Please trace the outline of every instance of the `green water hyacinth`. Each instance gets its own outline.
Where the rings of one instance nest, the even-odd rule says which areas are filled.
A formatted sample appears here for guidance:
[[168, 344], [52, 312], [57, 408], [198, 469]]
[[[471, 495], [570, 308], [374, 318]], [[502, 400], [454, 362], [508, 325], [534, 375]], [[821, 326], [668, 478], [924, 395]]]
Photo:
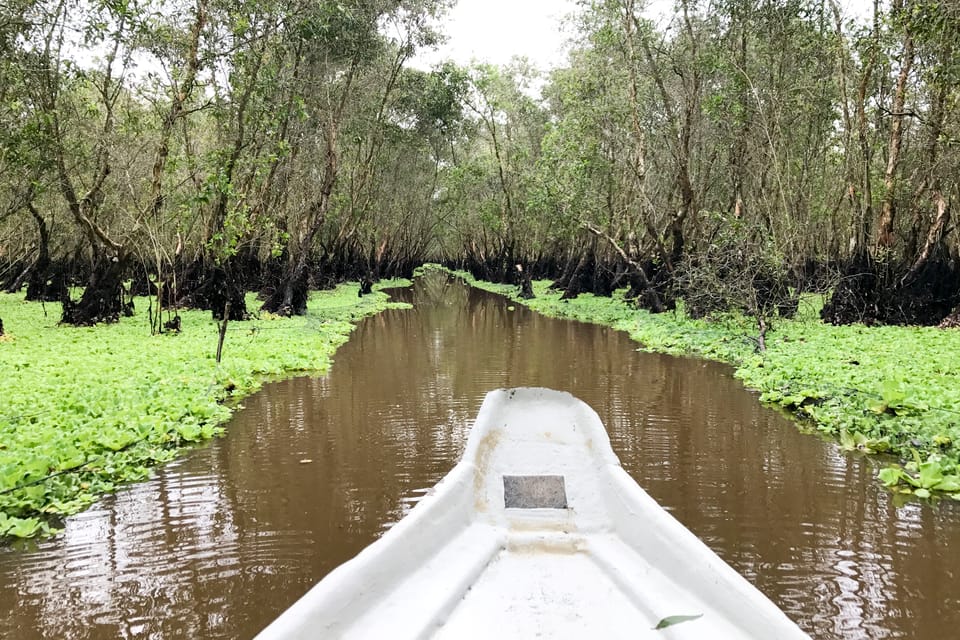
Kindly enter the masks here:
[[[146, 299], [135, 300], [139, 314], [115, 324], [76, 328], [58, 325], [59, 304], [24, 303], [19, 296], [0, 294], [0, 317], [4, 317], [6, 336], [0, 347], [0, 378], [5, 382], [0, 412], [0, 540], [51, 534], [64, 516], [78, 512], [122, 483], [147, 479], [152, 467], [170, 460], [191, 445], [224, 433], [223, 425], [243, 397], [258, 389], [264, 380], [302, 372], [321, 373], [329, 368], [334, 350], [346, 341], [357, 320], [394, 305], [380, 289], [410, 284], [406, 281], [380, 282], [375, 293], [358, 298], [359, 284], [349, 284], [311, 296], [306, 317], [282, 318], [265, 315], [249, 321], [229, 323], [222, 363], [214, 361], [219, 328], [206, 311], [181, 311], [182, 333], [150, 336]], [[257, 308], [257, 301], [251, 296], [247, 307]]]
[[918, 452], [913, 451], [914, 459], [904, 465], [892, 465], [879, 471], [879, 477], [886, 486], [903, 493], [911, 493], [921, 498], [930, 498], [934, 492], [947, 493], [953, 498], [960, 501], [960, 472], [955, 461], [947, 459], [938, 454], [934, 454], [922, 462]]

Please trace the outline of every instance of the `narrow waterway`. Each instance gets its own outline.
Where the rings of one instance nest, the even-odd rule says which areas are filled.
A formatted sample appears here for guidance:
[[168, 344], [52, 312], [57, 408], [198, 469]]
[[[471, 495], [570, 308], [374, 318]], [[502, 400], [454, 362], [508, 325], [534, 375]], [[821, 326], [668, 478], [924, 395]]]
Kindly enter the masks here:
[[244, 402], [224, 437], [157, 471], [152, 480], [127, 488], [67, 522], [65, 533], [53, 540], [0, 550], [0, 638], [250, 638], [335, 566], [356, 554], [402, 516], [458, 460], [472, 420], [486, 391], [503, 386], [543, 386], [567, 390], [596, 408], [626, 469], [648, 492], [816, 638], [948, 638], [960, 630], [960, 509], [955, 504], [898, 506], [877, 486], [871, 461], [804, 434], [773, 410], [761, 407], [723, 365], [640, 353], [625, 335], [601, 327], [546, 318], [440, 275], [428, 276], [395, 296], [415, 304], [414, 310], [390, 311], [362, 322], [326, 377], [297, 379], [269, 385]]

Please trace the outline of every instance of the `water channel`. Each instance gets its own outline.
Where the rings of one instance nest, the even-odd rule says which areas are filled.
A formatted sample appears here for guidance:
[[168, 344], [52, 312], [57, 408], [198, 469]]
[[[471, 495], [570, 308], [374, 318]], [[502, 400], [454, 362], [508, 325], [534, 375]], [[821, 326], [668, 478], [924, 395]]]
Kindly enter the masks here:
[[898, 506], [874, 481], [874, 462], [802, 433], [779, 414], [760, 405], [723, 365], [643, 353], [625, 335], [601, 327], [546, 318], [442, 275], [432, 275], [394, 296], [415, 304], [414, 310], [395, 310], [364, 320], [338, 354], [330, 375], [271, 384], [247, 400], [228, 427], [228, 435], [157, 471], [150, 481], [130, 486], [67, 521], [65, 532], [53, 540], [0, 550], [0, 638], [249, 638], [333, 568], [357, 553], [401, 517], [459, 458], [472, 420], [486, 391], [502, 386], [544, 386], [567, 390], [595, 407], [625, 468], [652, 496], [816, 638], [953, 638], [960, 627], [960, 509], [956, 504]]

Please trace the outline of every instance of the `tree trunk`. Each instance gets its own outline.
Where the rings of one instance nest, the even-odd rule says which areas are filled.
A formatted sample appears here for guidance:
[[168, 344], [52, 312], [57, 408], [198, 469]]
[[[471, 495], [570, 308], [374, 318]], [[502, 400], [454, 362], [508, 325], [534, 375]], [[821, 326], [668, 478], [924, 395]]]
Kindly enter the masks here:
[[924, 245], [909, 271], [903, 277], [900, 283], [902, 287], [911, 283], [927, 264], [933, 254], [935, 249], [942, 241], [945, 229], [949, 223], [951, 213], [950, 208], [950, 203], [946, 200], [941, 192], [937, 191], [933, 197], [936, 210], [936, 215], [934, 221], [929, 230]]
[[[873, 215], [873, 189], [871, 176], [872, 152], [868, 129], [866, 109], [868, 90], [874, 73], [879, 47], [879, 8], [875, 1], [874, 8], [873, 40], [862, 71], [858, 88], [856, 105], [857, 133], [860, 150], [860, 161], [861, 173], [860, 177], [861, 191], [855, 213], [858, 216], [850, 259], [851, 263], [869, 263], [869, 254], [868, 245]], [[852, 201], [857, 201], [857, 195], [851, 184], [850, 197]]]
[[[60, 300], [66, 292], [59, 290], [53, 290], [55, 287], [48, 286], [51, 274], [51, 262], [49, 252], [49, 231], [45, 220], [32, 203], [28, 203], [27, 207], [37, 224], [39, 237], [38, 257], [32, 269], [28, 283], [26, 297], [26, 301], [53, 301]], [[61, 278], [56, 281], [65, 288], [65, 284]]]
[[[905, 244], [904, 256], [911, 257], [918, 255], [918, 248], [923, 227], [927, 217], [924, 196], [930, 191], [936, 206], [943, 200], [941, 175], [937, 168], [940, 140], [943, 130], [948, 86], [942, 83], [937, 89], [933, 97], [927, 122], [929, 131], [922, 163], [916, 170], [911, 181], [916, 185], [910, 202], [913, 212], [911, 228]], [[933, 227], [938, 225], [940, 212], [938, 207]], [[919, 180], [915, 178], [921, 171], [926, 174]], [[947, 51], [953, 51], [951, 46]]]
[[[213, 263], [209, 258], [201, 257], [185, 268], [181, 290], [188, 292], [178, 299], [166, 299], [166, 305], [175, 305], [210, 311], [213, 319], [221, 321], [227, 303], [230, 302], [230, 320], [239, 321], [249, 318], [245, 302], [246, 287], [244, 287], [240, 260], [236, 257], [231, 258], [220, 264]], [[172, 293], [172, 287], [165, 286], [164, 290]]]
[[903, 134], [904, 108], [908, 81], [914, 57], [914, 44], [912, 35], [908, 30], [905, 36], [903, 48], [903, 58], [895, 90], [891, 115], [892, 121], [888, 149], [888, 156], [884, 176], [884, 184], [880, 218], [877, 231], [877, 250], [891, 247], [894, 242], [895, 200], [896, 175], [899, 163]]
[[14, 263], [10, 269], [15, 269], [12, 276], [5, 281], [1, 288], [7, 293], [14, 294], [19, 292], [22, 287], [23, 283], [33, 271], [33, 265], [29, 262], [24, 263]]
[[679, 206], [667, 225], [667, 232], [671, 238], [670, 263], [678, 265], [683, 256], [685, 247], [684, 226], [686, 221], [694, 216], [696, 209], [696, 193], [691, 175], [691, 146], [696, 117], [700, 110], [701, 77], [699, 68], [700, 64], [697, 41], [689, 15], [687, 0], [682, 0], [681, 4], [684, 26], [684, 32], [688, 39], [692, 59], [689, 77], [683, 76], [684, 101], [682, 108], [682, 117], [678, 115], [675, 102], [666, 87], [661, 69], [647, 41], [643, 39], [642, 44], [649, 71], [657, 89], [670, 130], [671, 152], [675, 167], [675, 184], [680, 196]]

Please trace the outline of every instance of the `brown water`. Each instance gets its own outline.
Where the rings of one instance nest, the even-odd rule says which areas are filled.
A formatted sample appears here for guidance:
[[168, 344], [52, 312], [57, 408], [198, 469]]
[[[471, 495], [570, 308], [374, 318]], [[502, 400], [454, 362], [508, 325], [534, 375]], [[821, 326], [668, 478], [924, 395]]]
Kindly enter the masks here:
[[339, 353], [330, 376], [271, 384], [249, 399], [229, 426], [229, 435], [158, 471], [151, 481], [132, 486], [68, 521], [65, 534], [23, 549], [0, 549], [0, 638], [250, 638], [335, 566], [354, 555], [399, 518], [458, 460], [471, 422], [486, 391], [501, 386], [536, 385], [568, 390], [596, 408], [626, 469], [646, 490], [816, 638], [951, 638], [960, 636], [960, 606], [955, 575], [960, 575], [960, 510], [954, 504], [895, 506], [873, 479], [873, 463], [862, 456], [845, 455], [763, 407], [721, 365], [640, 353], [626, 336], [600, 327], [545, 318], [442, 277], [433, 275], [397, 295], [415, 303], [415, 310], [388, 312], [363, 322]]

